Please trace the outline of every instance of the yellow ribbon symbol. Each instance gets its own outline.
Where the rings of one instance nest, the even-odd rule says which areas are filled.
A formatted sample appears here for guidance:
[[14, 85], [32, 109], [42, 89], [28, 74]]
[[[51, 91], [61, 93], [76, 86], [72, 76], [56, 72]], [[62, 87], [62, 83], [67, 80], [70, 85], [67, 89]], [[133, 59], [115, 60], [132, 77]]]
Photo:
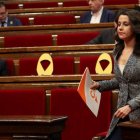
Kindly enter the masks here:
[[[41, 55], [38, 61], [37, 66], [37, 72], [39, 76], [46, 75], [51, 75], [53, 72], [53, 61], [51, 56], [49, 55], [51, 54], [45, 53]], [[48, 60], [50, 64], [49, 65], [44, 71], [44, 68], [42, 66], [41, 62], [46, 60], [47, 62]]]
[[[112, 70], [112, 61], [111, 56], [107, 53], [102, 53], [99, 57], [96, 64], [95, 71], [97, 74], [111, 74]], [[103, 70], [103, 69], [100, 63], [101, 61], [105, 61], [104, 60], [109, 62], [108, 66]]]

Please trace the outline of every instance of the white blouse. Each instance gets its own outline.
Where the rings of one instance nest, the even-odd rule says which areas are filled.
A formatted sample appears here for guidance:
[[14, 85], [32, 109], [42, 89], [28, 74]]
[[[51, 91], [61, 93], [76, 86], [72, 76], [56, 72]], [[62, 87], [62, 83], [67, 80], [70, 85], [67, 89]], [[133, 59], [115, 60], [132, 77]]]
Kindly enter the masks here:
[[122, 74], [123, 74], [124, 69], [125, 65], [119, 64], [119, 67]]

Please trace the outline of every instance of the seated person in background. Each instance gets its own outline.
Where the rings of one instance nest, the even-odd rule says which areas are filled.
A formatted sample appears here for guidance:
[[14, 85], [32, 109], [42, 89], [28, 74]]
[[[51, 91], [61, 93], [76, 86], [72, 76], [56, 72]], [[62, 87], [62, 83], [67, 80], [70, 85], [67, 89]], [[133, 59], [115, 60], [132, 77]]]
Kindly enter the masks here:
[[109, 22], [113, 22], [115, 18], [115, 13], [110, 10], [107, 9], [103, 7], [104, 1], [105, 0], [88, 0], [88, 1], [91, 11], [86, 12], [83, 16], [81, 16], [80, 22], [83, 23], [94, 23]]
[[8, 16], [8, 12], [4, 3], [2, 2], [0, 2], [0, 27], [14, 26], [18, 26], [22, 25], [22, 24], [19, 19], [12, 17]]
[[[116, 22], [114, 22], [114, 28], [111, 28], [105, 29], [102, 31], [101, 32], [97, 37], [93, 39], [86, 43], [87, 44], [115, 44], [115, 29], [117, 26]], [[139, 6], [135, 6], [135, 8], [134, 9], [138, 11], [140, 11], [140, 7]], [[120, 9], [119, 12], [122, 13], [120, 12], [127, 10], [124, 8], [122, 9]], [[118, 10], [115, 14], [116, 17], [117, 13], [118, 13], [119, 15]]]
[[8, 72], [6, 62], [4, 60], [0, 60], [0, 76], [4, 76], [8, 75]]
[[140, 12], [140, 6], [136, 5], [135, 5], [134, 9]]
[[101, 32], [97, 37], [93, 39], [86, 43], [87, 44], [115, 44], [115, 37], [114, 39], [115, 33], [115, 28], [108, 28], [110, 29], [105, 29], [102, 31]]

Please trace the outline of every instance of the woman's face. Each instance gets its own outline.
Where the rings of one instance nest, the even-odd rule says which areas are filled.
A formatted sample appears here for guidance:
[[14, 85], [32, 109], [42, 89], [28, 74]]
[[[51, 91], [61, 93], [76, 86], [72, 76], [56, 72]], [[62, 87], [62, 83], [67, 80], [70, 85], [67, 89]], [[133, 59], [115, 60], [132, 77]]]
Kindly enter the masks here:
[[134, 37], [133, 34], [134, 34], [132, 29], [132, 25], [131, 24], [128, 16], [126, 15], [120, 15], [118, 19], [117, 27], [117, 31], [119, 38], [125, 41], [130, 40]]

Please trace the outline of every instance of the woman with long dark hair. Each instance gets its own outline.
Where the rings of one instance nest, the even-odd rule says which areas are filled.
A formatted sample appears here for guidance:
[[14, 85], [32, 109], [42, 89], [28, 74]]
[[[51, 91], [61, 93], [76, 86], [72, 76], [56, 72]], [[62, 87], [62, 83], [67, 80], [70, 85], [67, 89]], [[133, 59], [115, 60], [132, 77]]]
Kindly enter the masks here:
[[140, 12], [136, 10], [132, 10], [124, 9], [126, 10], [121, 10], [116, 17], [115, 21], [117, 25], [116, 30], [116, 44], [113, 52], [114, 60], [114, 72], [115, 76], [113, 79], [109, 80], [102, 81], [96, 82], [94, 80], [91, 86], [91, 89], [97, 89], [101, 91], [108, 90], [119, 89], [119, 91], [117, 109], [113, 116], [108, 133], [105, 139], [106, 140], [121, 140], [123, 139], [121, 135], [121, 130], [117, 125], [119, 122], [127, 120], [131, 120], [132, 121], [140, 119], [140, 66]]

